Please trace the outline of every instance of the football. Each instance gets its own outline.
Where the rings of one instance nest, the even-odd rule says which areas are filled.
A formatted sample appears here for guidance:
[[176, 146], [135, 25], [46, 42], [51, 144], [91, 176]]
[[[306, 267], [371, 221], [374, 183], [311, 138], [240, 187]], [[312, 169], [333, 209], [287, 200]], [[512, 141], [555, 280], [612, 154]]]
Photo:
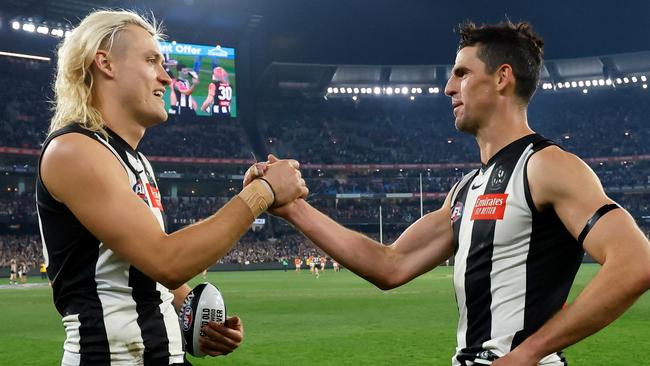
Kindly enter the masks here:
[[202, 357], [206, 355], [199, 348], [199, 338], [204, 335], [201, 328], [209, 322], [214, 321], [218, 323], [224, 323], [226, 319], [226, 307], [222, 296], [218, 288], [211, 284], [206, 282], [198, 285], [188, 294], [183, 303], [179, 312], [179, 318], [183, 341], [185, 351], [193, 356]]

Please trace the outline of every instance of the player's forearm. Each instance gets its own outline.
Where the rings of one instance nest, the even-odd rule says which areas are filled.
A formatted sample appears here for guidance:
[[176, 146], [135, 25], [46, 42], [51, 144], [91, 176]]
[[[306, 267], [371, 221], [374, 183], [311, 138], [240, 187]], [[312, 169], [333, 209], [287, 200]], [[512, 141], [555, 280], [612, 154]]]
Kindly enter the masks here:
[[639, 298], [648, 289], [647, 271], [641, 268], [633, 261], [618, 260], [613, 258], [604, 264], [600, 271], [584, 289], [574, 302], [558, 313], [539, 330], [520, 345], [516, 350], [531, 355], [538, 360], [549, 354], [563, 349], [597, 332], [615, 320]]
[[345, 267], [381, 288], [388, 288], [386, 275], [392, 273], [389, 261], [388, 248], [361, 234], [344, 227], [320, 212], [303, 200], [298, 200], [295, 207], [286, 219], [294, 225], [315, 244], [322, 249]]
[[236, 196], [212, 216], [198, 223], [185, 228], [165, 237], [164, 247], [179, 249], [172, 252], [167, 252], [166, 264], [163, 264], [163, 285], [173, 289], [183, 284], [222, 257], [232, 248], [249, 228], [254, 218], [251, 210], [242, 199]]

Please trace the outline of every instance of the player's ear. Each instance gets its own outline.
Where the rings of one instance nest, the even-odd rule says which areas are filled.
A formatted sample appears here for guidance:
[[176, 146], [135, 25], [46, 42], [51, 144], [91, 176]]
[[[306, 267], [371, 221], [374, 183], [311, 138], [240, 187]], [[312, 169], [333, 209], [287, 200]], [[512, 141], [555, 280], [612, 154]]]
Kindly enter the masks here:
[[102, 50], [98, 50], [95, 55], [93, 62], [96, 69], [107, 77], [110, 78], [114, 77], [113, 65], [109, 56], [108, 52]]
[[497, 69], [495, 73], [497, 85], [497, 90], [502, 90], [509, 86], [509, 85], [514, 84], [514, 76], [512, 67], [508, 64], [503, 64]]

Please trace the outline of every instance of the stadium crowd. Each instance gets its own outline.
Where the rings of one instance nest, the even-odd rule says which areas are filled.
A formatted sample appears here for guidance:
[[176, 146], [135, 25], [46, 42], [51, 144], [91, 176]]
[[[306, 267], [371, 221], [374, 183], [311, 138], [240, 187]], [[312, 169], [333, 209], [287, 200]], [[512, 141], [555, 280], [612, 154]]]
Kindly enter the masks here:
[[[257, 111], [257, 130], [267, 150], [281, 157], [295, 158], [305, 164], [479, 163], [478, 150], [473, 139], [455, 130], [448, 98], [438, 95], [413, 101], [367, 97], [353, 103], [349, 98], [301, 102], [263, 103]], [[583, 158], [615, 158], [589, 162], [609, 194], [632, 213], [646, 233], [650, 231], [650, 160], [621, 157], [650, 155], [650, 130], [647, 126], [650, 114], [649, 91], [633, 89], [598, 91], [587, 94], [566, 92], [558, 95], [540, 90], [529, 110], [530, 126]], [[470, 168], [438, 168], [430, 170], [335, 170], [303, 169], [313, 204], [335, 219], [356, 229], [376, 235], [381, 205], [385, 242], [389, 242], [406, 226], [420, 216], [418, 199], [341, 199], [337, 194], [419, 193], [422, 172], [422, 191], [429, 193], [445, 193]], [[0, 79], [0, 146], [39, 149], [46, 133], [51, 112], [48, 100], [52, 99], [52, 65], [46, 62], [18, 60], [0, 56]], [[159, 179], [168, 228], [173, 231], [210, 215], [233, 195], [241, 183], [232, 177], [242, 174], [246, 167], [193, 165], [175, 166], [154, 163]], [[214, 121], [203, 117], [190, 120], [173, 118], [168, 123], [149, 130], [139, 149], [148, 156], [243, 158], [249, 159], [255, 137], [248, 136], [238, 120]], [[18, 193], [13, 174], [32, 183], [36, 163], [34, 156], [24, 165], [16, 163], [16, 156], [0, 156], [4, 176], [0, 202], [0, 267], [7, 267], [12, 257], [27, 262], [28, 268], [36, 268], [42, 257], [33, 193], [33, 183]], [[262, 231], [247, 234], [234, 249], [221, 259], [221, 263], [265, 263], [320, 253], [308, 240], [280, 220], [271, 219]], [[438, 208], [443, 197], [425, 201], [424, 213]], [[208, 192], [195, 192], [192, 185], [201, 181], [213, 188]], [[19, 231], [12, 224], [25, 224]], [[176, 191], [170, 194], [172, 180]]]

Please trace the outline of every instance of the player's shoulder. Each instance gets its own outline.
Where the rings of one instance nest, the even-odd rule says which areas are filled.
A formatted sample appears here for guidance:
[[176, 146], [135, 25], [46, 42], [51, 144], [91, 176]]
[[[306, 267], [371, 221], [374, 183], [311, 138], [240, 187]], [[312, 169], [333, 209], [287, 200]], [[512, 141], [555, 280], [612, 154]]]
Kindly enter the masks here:
[[576, 155], [566, 151], [557, 146], [549, 146], [532, 155], [528, 163], [527, 170], [527, 175], [529, 186], [537, 204], [555, 203], [559, 200], [589, 192], [602, 190], [600, 183], [596, 175], [586, 163]]
[[529, 172], [536, 173], [545, 173], [541, 175], [548, 176], [553, 173], [559, 174], [568, 173], [575, 169], [581, 170], [587, 167], [586, 163], [576, 155], [565, 150], [556, 145], [550, 145], [536, 152], [530, 157], [527, 168]]
[[97, 139], [82, 133], [67, 133], [52, 138], [43, 151], [39, 168], [41, 179], [49, 191], [56, 196], [58, 192], [79, 187], [72, 187], [80, 182], [89, 183], [98, 180], [95, 178], [108, 179], [121, 179], [125, 172], [111, 151], [107, 148]]
[[68, 163], [73, 164], [77, 161], [82, 162], [87, 158], [102, 158], [105, 153], [110, 153], [98, 140], [86, 134], [80, 133], [72, 132], [59, 135], [52, 138], [47, 145], [43, 152], [43, 165], [50, 161], [62, 159], [66, 160]]

